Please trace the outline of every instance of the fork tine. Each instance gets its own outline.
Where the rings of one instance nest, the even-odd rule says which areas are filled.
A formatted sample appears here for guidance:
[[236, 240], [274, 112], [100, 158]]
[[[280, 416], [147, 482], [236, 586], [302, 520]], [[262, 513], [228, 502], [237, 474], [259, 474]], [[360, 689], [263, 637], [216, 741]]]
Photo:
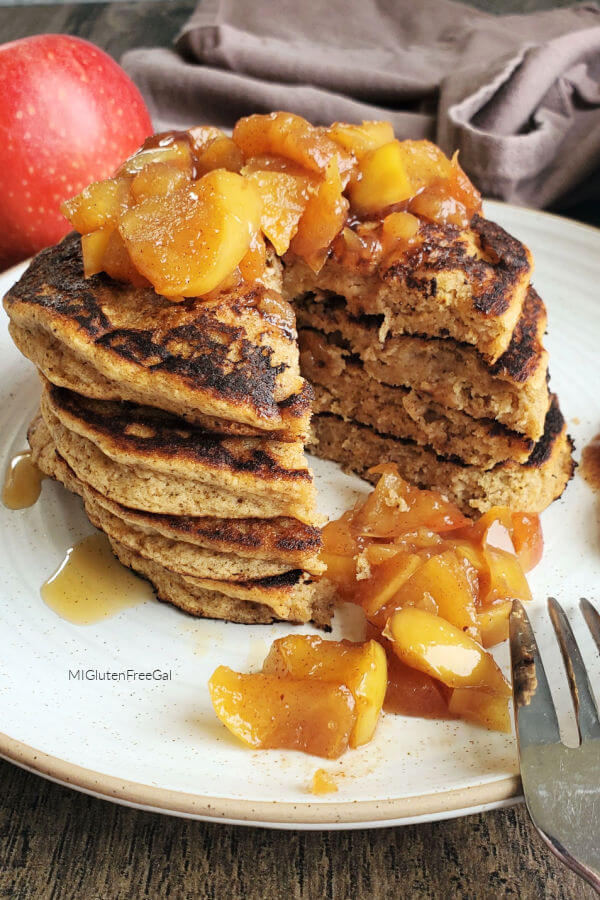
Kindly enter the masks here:
[[513, 691], [517, 734], [521, 750], [532, 744], [551, 744], [560, 742], [560, 733], [554, 705], [536, 641], [527, 615], [521, 602], [514, 599], [510, 619], [510, 648], [513, 679]]
[[590, 601], [584, 598], [581, 598], [580, 603], [580, 608], [590, 631], [600, 653], [600, 615], [595, 607], [591, 603]]
[[563, 610], [556, 600], [550, 597], [548, 601], [549, 612], [560, 647], [568, 678], [576, 715], [581, 741], [592, 738], [600, 738], [600, 723], [596, 705], [585, 666], [578, 646], [567, 618]]

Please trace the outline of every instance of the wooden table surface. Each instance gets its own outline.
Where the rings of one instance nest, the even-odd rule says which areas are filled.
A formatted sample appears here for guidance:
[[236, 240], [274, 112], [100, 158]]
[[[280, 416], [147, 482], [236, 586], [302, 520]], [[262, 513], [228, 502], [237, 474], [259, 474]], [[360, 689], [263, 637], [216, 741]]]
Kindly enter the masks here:
[[[0, 898], [107, 898], [156, 897], [243, 898], [249, 900], [308, 898], [472, 898], [564, 898], [570, 900], [594, 897], [593, 892], [549, 854], [535, 833], [522, 806], [444, 822], [371, 831], [327, 832], [276, 831], [189, 821], [124, 808], [68, 790], [0, 761]], [[195, 4], [192, 0], [164, 2], [27, 6], [0, 6], [0, 43], [34, 33], [65, 32], [88, 38], [117, 58], [129, 47], [169, 43]], [[554, 5], [540, 0], [479, 2], [478, 7], [515, 12]]]

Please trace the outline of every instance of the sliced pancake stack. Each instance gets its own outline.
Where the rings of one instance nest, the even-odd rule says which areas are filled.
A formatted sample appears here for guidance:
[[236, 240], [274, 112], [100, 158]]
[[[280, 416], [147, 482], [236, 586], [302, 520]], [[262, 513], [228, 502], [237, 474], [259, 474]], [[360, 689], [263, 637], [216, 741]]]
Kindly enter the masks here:
[[310, 420], [311, 390], [299, 373], [297, 339], [292, 311], [280, 296], [280, 267], [276, 258], [269, 269], [269, 279], [243, 294], [221, 294], [214, 303], [192, 299], [176, 305], [147, 289], [114, 282], [102, 275], [84, 279], [79, 236], [74, 235], [36, 258], [25, 277], [5, 298], [15, 344], [38, 366], [42, 379], [41, 409], [28, 434], [38, 467], [82, 497], [91, 522], [106, 533], [118, 559], [154, 583], [158, 596], [194, 614], [243, 622], [267, 622], [278, 619], [327, 625], [331, 616], [331, 587], [318, 577], [323, 567], [318, 557], [321, 542], [315, 506], [315, 490], [303, 451]]
[[408, 482], [443, 493], [469, 514], [499, 505], [530, 512], [540, 512], [562, 493], [573, 471], [571, 446], [556, 397], [548, 391], [548, 356], [542, 344], [547, 311], [531, 284], [532, 261], [528, 248], [480, 215], [481, 199], [458, 165], [426, 141], [398, 142], [385, 121], [318, 129], [288, 112], [240, 119], [231, 138], [208, 126], [155, 136], [110, 179], [92, 185], [62, 207], [78, 233], [40, 254], [4, 300], [15, 345], [38, 367], [42, 377], [41, 412], [29, 433], [38, 466], [82, 496], [89, 519], [106, 533], [118, 558], [154, 583], [159, 596], [195, 614], [255, 623], [278, 619], [326, 624], [331, 617], [332, 591], [322, 573], [315, 489], [304, 451], [309, 442], [315, 453], [374, 480], [370, 468], [391, 461]]
[[561, 493], [572, 474], [571, 446], [556, 398], [548, 392], [548, 358], [542, 342], [546, 324], [546, 307], [529, 282], [532, 268], [529, 250], [496, 225], [476, 215], [469, 229], [459, 234], [456, 228], [422, 223], [414, 249], [383, 269], [369, 254], [349, 253], [341, 240], [317, 276], [300, 260], [288, 259], [283, 282], [286, 293], [296, 299], [302, 372], [315, 388], [314, 452], [362, 475], [381, 462], [394, 461], [407, 481], [446, 493], [468, 513], [498, 505], [539, 512]]

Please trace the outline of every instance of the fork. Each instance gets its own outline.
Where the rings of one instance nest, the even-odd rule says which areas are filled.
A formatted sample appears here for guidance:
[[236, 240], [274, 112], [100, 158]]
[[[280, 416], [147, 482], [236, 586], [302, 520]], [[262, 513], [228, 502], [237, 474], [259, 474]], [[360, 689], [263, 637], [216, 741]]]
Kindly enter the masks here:
[[[526, 805], [535, 828], [551, 850], [560, 860], [586, 880], [600, 895], [600, 720], [586, 669], [578, 646], [564, 611], [554, 598], [548, 598], [548, 609], [564, 661], [581, 741], [577, 748], [566, 747], [561, 741], [557, 717], [537, 644], [525, 609], [518, 600], [514, 600], [510, 620], [510, 642], [516, 727], [520, 759], [521, 778]], [[600, 615], [588, 600], [582, 599], [579, 607], [600, 651]]]

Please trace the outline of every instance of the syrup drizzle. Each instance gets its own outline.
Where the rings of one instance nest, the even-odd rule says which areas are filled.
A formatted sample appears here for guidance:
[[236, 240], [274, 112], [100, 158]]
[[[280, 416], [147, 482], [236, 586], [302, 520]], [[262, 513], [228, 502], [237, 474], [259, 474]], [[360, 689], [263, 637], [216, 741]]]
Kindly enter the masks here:
[[106, 535], [96, 532], [68, 549], [64, 559], [53, 575], [42, 585], [41, 595], [46, 605], [64, 619], [74, 624], [83, 625], [92, 624], [113, 616], [124, 609], [138, 605], [152, 598], [153, 594], [151, 586], [121, 564], [114, 556]]
[[589, 485], [596, 491], [600, 491], [600, 432], [583, 448], [582, 453], [579, 471]]
[[13, 456], [7, 468], [2, 493], [2, 501], [5, 507], [12, 510], [22, 509], [32, 506], [38, 500], [41, 490], [41, 485], [44, 475], [32, 461], [31, 451], [26, 451]]

